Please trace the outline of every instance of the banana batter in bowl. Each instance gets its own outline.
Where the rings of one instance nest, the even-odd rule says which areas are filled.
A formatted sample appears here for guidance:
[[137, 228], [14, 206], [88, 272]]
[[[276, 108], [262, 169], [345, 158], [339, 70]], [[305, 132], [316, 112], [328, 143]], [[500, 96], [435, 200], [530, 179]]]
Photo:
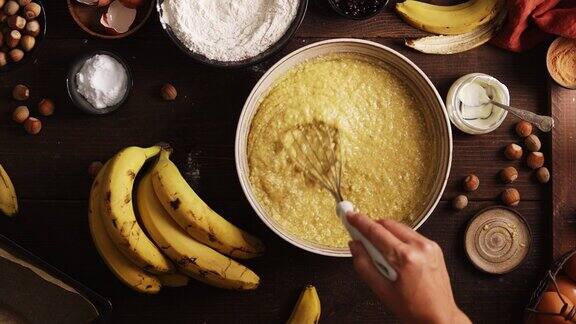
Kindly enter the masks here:
[[251, 123], [247, 146], [247, 155], [251, 188], [260, 205], [279, 226], [290, 233], [314, 244], [337, 248], [347, 247], [349, 236], [335, 213], [335, 201], [329, 192], [308, 177], [290, 155], [292, 142], [287, 139], [291, 131], [302, 125], [310, 123], [326, 124], [336, 130], [342, 151], [343, 168], [342, 191], [345, 199], [352, 201], [361, 212], [376, 218], [386, 217], [413, 225], [426, 207], [428, 194], [432, 187], [437, 156], [436, 146], [420, 100], [409, 86], [395, 73], [394, 68], [366, 57], [354, 54], [334, 54], [311, 59], [293, 68], [274, 84], [264, 96]]

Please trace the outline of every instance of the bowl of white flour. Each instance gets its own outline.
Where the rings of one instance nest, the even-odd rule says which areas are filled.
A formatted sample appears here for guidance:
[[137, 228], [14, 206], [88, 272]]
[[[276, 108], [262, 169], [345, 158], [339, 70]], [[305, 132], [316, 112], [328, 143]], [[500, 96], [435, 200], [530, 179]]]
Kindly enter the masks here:
[[309, 0], [194, 0], [158, 0], [157, 7], [162, 27], [173, 42], [189, 56], [196, 60], [209, 65], [221, 67], [241, 67], [255, 64], [267, 58], [282, 48], [294, 35], [303, 20]]

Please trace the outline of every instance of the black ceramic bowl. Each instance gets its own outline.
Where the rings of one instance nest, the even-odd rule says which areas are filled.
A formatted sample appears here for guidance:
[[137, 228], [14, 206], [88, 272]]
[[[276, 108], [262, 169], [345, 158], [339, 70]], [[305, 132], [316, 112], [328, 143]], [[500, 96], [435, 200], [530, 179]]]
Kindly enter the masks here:
[[341, 16], [349, 19], [358, 20], [362, 20], [367, 19], [373, 17], [379, 13], [387, 4], [389, 0], [380, 0], [380, 3], [377, 8], [373, 11], [365, 15], [359, 16], [357, 16], [351, 15], [344, 10], [337, 4], [338, 0], [327, 0], [330, 6], [333, 10], [335, 12]]
[[36, 19], [40, 25], [40, 32], [35, 38], [35, 45], [33, 49], [29, 52], [25, 52], [23, 59], [19, 62], [15, 62], [9, 61], [7, 65], [1, 68], [0, 69], [0, 74], [2, 73], [11, 71], [25, 65], [30, 62], [33, 62], [37, 56], [40, 50], [42, 44], [45, 38], [47, 28], [45, 7], [42, 0], [33, 0], [41, 6], [41, 11], [40, 15]]
[[[100, 115], [109, 113], [114, 111], [121, 107], [127, 99], [133, 86], [133, 78], [131, 70], [125, 60], [119, 55], [110, 51], [100, 50], [90, 52], [83, 55], [75, 60], [70, 67], [68, 72], [66, 81], [68, 94], [75, 106], [88, 113]], [[86, 61], [90, 58], [98, 54], [103, 54], [108, 55], [116, 59], [125, 68], [127, 75], [127, 87], [126, 92], [120, 102], [115, 105], [100, 109], [96, 108], [85, 99], [77, 90], [77, 85], [76, 76]]]
[[157, 0], [157, 10], [162, 28], [169, 37], [185, 54], [199, 62], [211, 66], [225, 68], [239, 68], [254, 65], [268, 58], [280, 50], [291, 40], [304, 19], [308, 4], [308, 0], [299, 0], [299, 6], [295, 17], [292, 23], [284, 35], [273, 45], [263, 52], [253, 57], [238, 61], [231, 61], [227, 62], [223, 61], [212, 60], [200, 54], [191, 51], [187, 46], [183, 44], [173, 32], [168, 24], [163, 21], [162, 16], [162, 4], [165, 0]]

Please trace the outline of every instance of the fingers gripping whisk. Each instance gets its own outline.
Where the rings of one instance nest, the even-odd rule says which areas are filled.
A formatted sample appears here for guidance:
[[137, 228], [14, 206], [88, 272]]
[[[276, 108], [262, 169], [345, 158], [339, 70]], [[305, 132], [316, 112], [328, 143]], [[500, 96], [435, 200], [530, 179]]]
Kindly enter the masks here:
[[391, 281], [395, 281], [398, 275], [396, 271], [389, 263], [375, 246], [355, 228], [348, 223], [346, 216], [349, 212], [353, 212], [355, 208], [353, 204], [342, 197], [341, 187], [343, 163], [340, 139], [338, 129], [321, 122], [314, 122], [296, 126], [288, 135], [289, 142], [288, 149], [290, 157], [306, 176], [326, 189], [331, 193], [337, 202], [336, 211], [344, 226], [354, 240], [362, 242], [378, 271]]

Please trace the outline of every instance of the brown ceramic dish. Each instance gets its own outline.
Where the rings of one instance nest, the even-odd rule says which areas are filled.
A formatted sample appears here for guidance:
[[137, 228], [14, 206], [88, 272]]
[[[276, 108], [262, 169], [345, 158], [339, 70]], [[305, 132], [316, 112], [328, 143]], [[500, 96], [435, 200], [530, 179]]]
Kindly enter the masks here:
[[547, 68], [551, 77], [560, 85], [569, 89], [576, 89], [576, 81], [575, 77], [576, 73], [576, 54], [574, 54], [576, 47], [576, 40], [559, 37], [549, 46], [546, 59], [547, 63]]
[[514, 209], [502, 206], [492, 206], [481, 211], [471, 219], [466, 229], [464, 241], [466, 254], [474, 266], [480, 270], [492, 274], [503, 274], [514, 270], [520, 266], [529, 254], [531, 248], [532, 238], [530, 227], [523, 217]]
[[131, 35], [141, 28], [149, 18], [154, 9], [155, 1], [153, 0], [147, 0], [142, 6], [138, 8], [135, 20], [130, 29], [125, 33], [120, 34], [109, 28], [104, 27], [100, 22], [101, 17], [107, 10], [107, 6], [103, 7], [91, 6], [80, 3], [76, 0], [67, 0], [69, 11], [76, 24], [87, 33], [95, 37], [106, 39], [120, 39]]

